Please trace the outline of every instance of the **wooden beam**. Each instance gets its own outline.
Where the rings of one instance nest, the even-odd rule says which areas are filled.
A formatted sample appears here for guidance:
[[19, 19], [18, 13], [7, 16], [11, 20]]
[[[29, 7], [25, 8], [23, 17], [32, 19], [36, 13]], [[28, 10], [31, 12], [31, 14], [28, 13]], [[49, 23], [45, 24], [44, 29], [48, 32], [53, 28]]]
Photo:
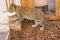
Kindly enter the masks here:
[[56, 0], [56, 16], [60, 16], [60, 0]]
[[28, 0], [26, 1], [27, 5], [28, 8], [32, 8], [33, 6], [33, 1], [32, 0]]
[[44, 17], [48, 20], [55, 20], [53, 21], [57, 20], [60, 20], [60, 17], [56, 16], [46, 16]]

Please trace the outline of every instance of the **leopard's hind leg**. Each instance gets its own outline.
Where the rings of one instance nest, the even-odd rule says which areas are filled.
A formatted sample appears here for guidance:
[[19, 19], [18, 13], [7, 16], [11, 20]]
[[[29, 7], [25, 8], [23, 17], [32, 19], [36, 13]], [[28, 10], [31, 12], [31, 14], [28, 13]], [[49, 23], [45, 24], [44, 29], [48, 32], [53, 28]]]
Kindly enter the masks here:
[[44, 30], [44, 24], [41, 22], [35, 21], [35, 25], [32, 25], [32, 27], [37, 27], [38, 25], [42, 26], [40, 28], [40, 30]]
[[35, 24], [33, 25], [32, 26], [32, 27], [36, 27], [38, 24], [35, 20]]
[[42, 27], [40, 27], [40, 30], [44, 30], [44, 24], [41, 24]]
[[40, 29], [40, 30], [44, 30], [44, 20], [43, 22], [44, 18], [37, 17], [39, 18], [34, 20], [37, 22], [35, 23], [41, 26]]

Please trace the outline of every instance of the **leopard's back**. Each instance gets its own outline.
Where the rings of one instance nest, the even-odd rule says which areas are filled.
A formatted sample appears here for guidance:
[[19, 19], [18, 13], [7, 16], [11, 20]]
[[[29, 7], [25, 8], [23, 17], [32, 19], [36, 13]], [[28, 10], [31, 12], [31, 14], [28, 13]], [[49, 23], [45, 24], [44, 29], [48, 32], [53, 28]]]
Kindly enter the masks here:
[[44, 20], [44, 15], [42, 11], [39, 11], [34, 8], [25, 8], [17, 7], [16, 11], [17, 15], [19, 18], [19, 19], [23, 18], [36, 21], [38, 24], [42, 24], [42, 23]]
[[38, 18], [39, 21], [39, 17], [41, 19], [44, 19], [42, 18], [44, 15], [40, 10], [40, 13], [37, 9], [36, 11], [36, 8], [23, 8], [17, 5], [13, 4], [11, 4], [9, 10], [10, 11], [15, 11], [18, 17], [22, 17], [21, 16], [27, 19], [33, 20]]
[[[22, 12], [22, 16], [25, 18], [32, 20], [37, 19], [35, 18], [41, 18], [41, 20], [44, 15], [43, 13], [38, 11], [34, 8], [30, 9], [29, 8], [25, 8], [25, 10], [23, 7]], [[38, 20], [39, 20], [40, 19], [38, 19]]]

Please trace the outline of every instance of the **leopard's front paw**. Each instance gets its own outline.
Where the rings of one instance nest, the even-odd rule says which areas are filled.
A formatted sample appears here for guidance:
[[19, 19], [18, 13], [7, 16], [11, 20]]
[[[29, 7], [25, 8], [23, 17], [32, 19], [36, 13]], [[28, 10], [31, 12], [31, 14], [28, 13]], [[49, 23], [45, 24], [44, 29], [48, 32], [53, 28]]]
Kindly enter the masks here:
[[44, 27], [40, 27], [40, 30], [44, 30]]
[[38, 25], [32, 25], [32, 27], [36, 27]]

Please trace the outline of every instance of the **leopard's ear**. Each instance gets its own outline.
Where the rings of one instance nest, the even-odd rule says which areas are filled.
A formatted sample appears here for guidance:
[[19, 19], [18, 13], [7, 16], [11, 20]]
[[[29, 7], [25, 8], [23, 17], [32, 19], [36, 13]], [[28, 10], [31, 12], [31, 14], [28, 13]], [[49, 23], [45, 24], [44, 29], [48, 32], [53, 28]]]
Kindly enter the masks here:
[[14, 7], [15, 5], [16, 4], [12, 3], [11, 2], [10, 7]]
[[17, 8], [15, 4], [14, 6], [15, 10]]
[[11, 3], [10, 6], [11, 7], [15, 9], [16, 9], [16, 5], [13, 3]]
[[11, 5], [14, 5], [14, 3], [11, 3]]

